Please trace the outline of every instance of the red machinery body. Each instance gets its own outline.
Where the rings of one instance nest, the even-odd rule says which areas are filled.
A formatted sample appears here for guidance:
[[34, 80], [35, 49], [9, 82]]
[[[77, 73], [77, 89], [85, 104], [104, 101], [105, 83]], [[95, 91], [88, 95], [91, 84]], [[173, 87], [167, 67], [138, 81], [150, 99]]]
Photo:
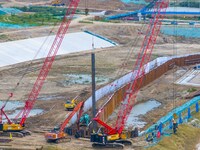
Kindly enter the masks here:
[[131, 83], [130, 82], [126, 91], [119, 110], [116, 124], [115, 128], [113, 128], [108, 125], [104, 122], [99, 119], [99, 113], [94, 120], [96, 121], [101, 125], [107, 129], [107, 134], [109, 135], [118, 134], [122, 134], [126, 121], [129, 115], [131, 110], [134, 106], [136, 97], [139, 90], [143, 81], [146, 67], [145, 64], [147, 64], [150, 60], [151, 54], [158, 35], [160, 31], [161, 23], [161, 21], [164, 17], [164, 15], [160, 13], [162, 9], [162, 13], [167, 11], [166, 10], [167, 6], [168, 7], [169, 0], [158, 0], [155, 4], [153, 9], [154, 13], [154, 14], [151, 19], [144, 39], [139, 53], [135, 64], [133, 69], [133, 73], [135, 70], [135, 78]]

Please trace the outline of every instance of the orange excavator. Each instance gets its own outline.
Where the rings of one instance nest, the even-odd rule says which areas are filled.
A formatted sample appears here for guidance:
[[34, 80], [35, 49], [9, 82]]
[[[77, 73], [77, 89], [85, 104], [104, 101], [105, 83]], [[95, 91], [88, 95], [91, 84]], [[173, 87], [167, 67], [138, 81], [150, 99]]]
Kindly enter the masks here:
[[83, 101], [79, 103], [78, 103], [71, 113], [68, 116], [65, 120], [61, 125], [55, 127], [54, 129], [47, 133], [45, 133], [45, 140], [46, 138], [47, 142], [51, 142], [58, 143], [63, 142], [70, 141], [70, 138], [67, 138], [67, 136], [65, 132], [64, 131], [64, 130], [66, 126], [74, 115], [76, 114], [78, 115], [78, 119], [77, 120], [79, 121], [81, 115], [82, 115], [84, 103]]

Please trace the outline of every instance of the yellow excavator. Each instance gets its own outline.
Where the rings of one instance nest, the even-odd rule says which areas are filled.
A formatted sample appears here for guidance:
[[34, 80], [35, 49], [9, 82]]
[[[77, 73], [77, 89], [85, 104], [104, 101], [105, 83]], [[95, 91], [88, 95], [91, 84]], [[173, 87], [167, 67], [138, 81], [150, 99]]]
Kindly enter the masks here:
[[69, 111], [74, 109], [77, 104], [77, 99], [73, 98], [75, 99], [70, 100], [72, 101], [68, 100], [67, 100], [64, 106], [65, 106], [66, 110], [68, 110]]
[[83, 93], [81, 93], [75, 97], [70, 101], [71, 100], [67, 100], [65, 104], [64, 105], [65, 109], [68, 111], [72, 111], [81, 100], [79, 99], [80, 97]]

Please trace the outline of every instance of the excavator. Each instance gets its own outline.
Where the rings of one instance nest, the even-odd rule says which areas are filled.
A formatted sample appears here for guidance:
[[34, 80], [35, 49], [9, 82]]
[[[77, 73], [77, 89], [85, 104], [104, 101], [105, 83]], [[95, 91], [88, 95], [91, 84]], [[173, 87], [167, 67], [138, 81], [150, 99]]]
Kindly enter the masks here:
[[[25, 105], [21, 111], [16, 116], [14, 121], [11, 121], [6, 114], [3, 109], [4, 109], [7, 102], [4, 104], [0, 110], [0, 128], [3, 133], [7, 133], [11, 132], [17, 134], [16, 136], [20, 136], [22, 137], [28, 134], [30, 134], [30, 132], [24, 130], [25, 124], [25, 122], [28, 116], [34, 105], [41, 90], [43, 85], [46, 78], [55, 59], [55, 57], [58, 51], [66, 33], [75, 13], [77, 8], [80, 1], [81, 0], [70, 0], [68, 7], [58, 30], [52, 45], [49, 51], [47, 56], [44, 61], [43, 65], [36, 80], [30, 93], [27, 100], [25, 101]], [[6, 123], [2, 123], [2, 116], [4, 115], [7, 121]], [[15, 120], [19, 120], [20, 121], [17, 121]], [[20, 118], [21, 115], [21, 120]]]
[[[105, 131], [102, 133], [98, 132], [91, 135], [91, 139], [92, 145], [95, 148], [122, 148], [126, 145], [130, 145], [133, 143], [127, 138], [129, 138], [128, 134], [124, 131], [126, 121], [135, 103], [136, 98], [138, 91], [139, 91], [143, 81], [147, 65], [146, 65], [150, 60], [150, 59], [154, 45], [156, 42], [157, 37], [160, 31], [161, 23], [161, 19], [162, 21], [164, 17], [164, 13], [165, 13], [169, 3], [169, 0], [157, 0], [154, 4], [154, 9], [153, 7], [154, 14], [151, 19], [145, 36], [140, 50], [135, 64], [134, 65], [132, 72], [135, 72], [135, 79], [129, 83], [123, 97], [121, 104], [120, 104], [118, 113], [117, 118], [116, 125], [114, 128], [110, 126], [101, 120], [100, 117], [102, 110], [100, 109], [93, 120], [100, 124], [100, 125], [104, 127]], [[162, 14], [161, 12], [162, 9]]]
[[64, 105], [65, 109], [69, 111], [72, 111], [78, 103], [80, 101], [81, 97], [85, 95], [86, 91], [85, 90], [83, 91], [78, 95], [71, 100], [72, 101], [69, 100], [68, 99]]
[[65, 104], [66, 111], [67, 110], [70, 111], [68, 110], [73, 110], [77, 104], [77, 100], [75, 99], [70, 100], [72, 101], [67, 100]]
[[78, 103], [74, 109], [64, 121], [62, 124], [54, 128], [54, 129], [47, 133], [45, 133], [45, 138], [47, 142], [51, 142], [58, 143], [68, 141], [70, 141], [65, 132], [64, 131], [64, 130], [66, 126], [74, 115], [77, 113], [79, 114], [77, 114], [78, 116], [78, 120], [79, 120], [81, 115], [82, 115], [83, 110], [84, 102], [79, 102], [81, 103]]

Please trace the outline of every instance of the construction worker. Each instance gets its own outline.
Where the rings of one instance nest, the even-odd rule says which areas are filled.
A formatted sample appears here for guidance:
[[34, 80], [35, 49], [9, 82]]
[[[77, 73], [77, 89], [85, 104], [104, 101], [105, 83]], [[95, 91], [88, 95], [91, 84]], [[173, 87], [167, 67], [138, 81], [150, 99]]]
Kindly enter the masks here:
[[160, 131], [158, 131], [156, 137], [157, 135], [158, 140], [161, 136], [161, 135]]
[[176, 134], [178, 126], [177, 121], [176, 123], [175, 119], [172, 119], [173, 127], [173, 133]]
[[146, 134], [146, 141], [149, 142], [153, 142], [153, 136], [150, 132], [147, 136]]

